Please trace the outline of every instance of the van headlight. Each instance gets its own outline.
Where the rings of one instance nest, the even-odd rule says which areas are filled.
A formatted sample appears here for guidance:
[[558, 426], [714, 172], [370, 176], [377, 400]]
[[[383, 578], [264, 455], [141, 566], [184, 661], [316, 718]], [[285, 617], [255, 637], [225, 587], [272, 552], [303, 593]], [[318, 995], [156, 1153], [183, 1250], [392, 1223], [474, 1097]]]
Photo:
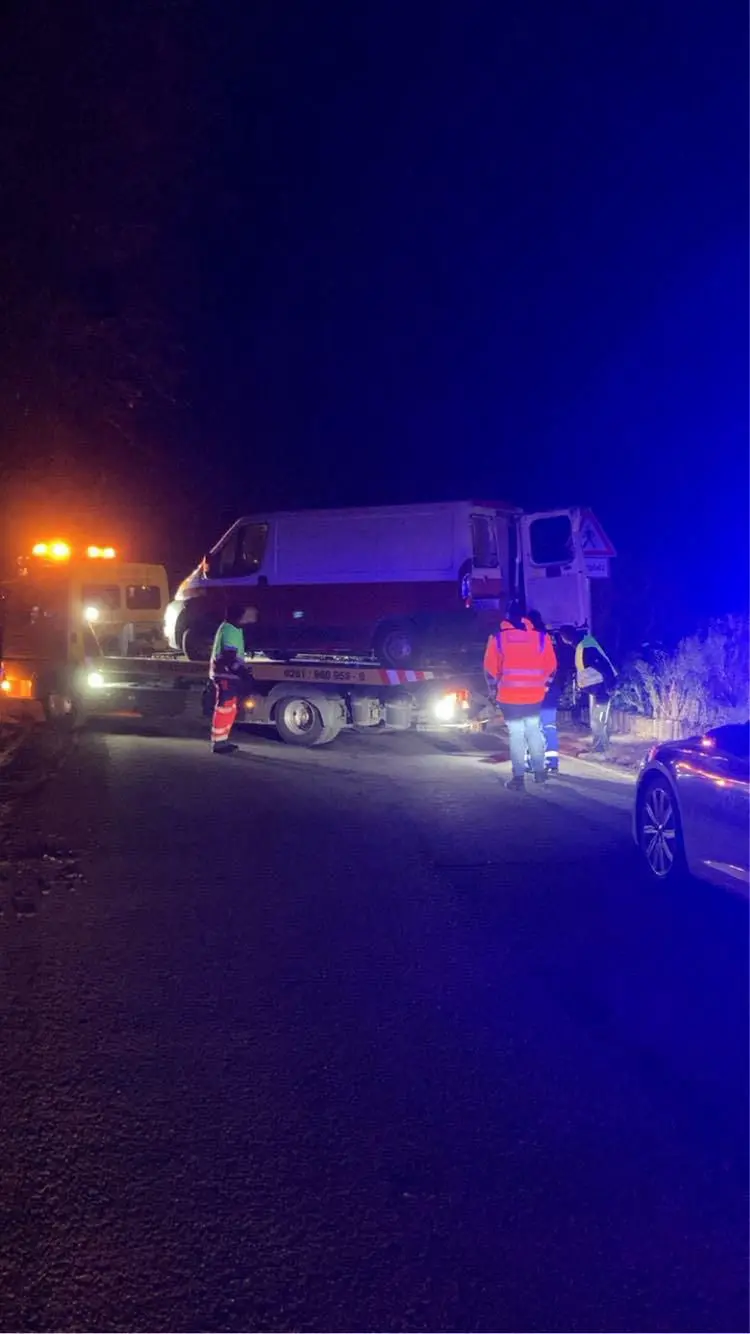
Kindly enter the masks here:
[[88, 672], [87, 681], [88, 688], [95, 690], [103, 688], [105, 684], [105, 679], [101, 672], [95, 671]]
[[175, 643], [175, 629], [180, 610], [180, 604], [172, 600], [167, 606], [165, 610], [163, 624], [165, 638], [171, 643]]

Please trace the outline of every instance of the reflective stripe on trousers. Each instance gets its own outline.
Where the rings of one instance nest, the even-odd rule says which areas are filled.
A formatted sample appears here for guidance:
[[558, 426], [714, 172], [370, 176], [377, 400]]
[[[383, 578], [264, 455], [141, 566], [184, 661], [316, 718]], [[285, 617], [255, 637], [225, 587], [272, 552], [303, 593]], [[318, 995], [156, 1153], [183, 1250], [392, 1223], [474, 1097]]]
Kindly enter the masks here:
[[214, 683], [216, 698], [212, 719], [211, 738], [211, 744], [223, 743], [228, 740], [236, 717], [238, 705], [237, 684], [226, 678], [215, 678]]

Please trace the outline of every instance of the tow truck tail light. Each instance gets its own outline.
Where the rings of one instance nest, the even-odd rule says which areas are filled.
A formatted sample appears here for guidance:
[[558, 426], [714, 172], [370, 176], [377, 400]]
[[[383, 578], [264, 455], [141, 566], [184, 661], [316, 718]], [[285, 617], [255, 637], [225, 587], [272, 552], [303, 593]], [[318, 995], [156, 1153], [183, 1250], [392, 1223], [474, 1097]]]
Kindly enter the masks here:
[[470, 695], [468, 690], [464, 689], [447, 691], [436, 698], [433, 704], [434, 717], [440, 722], [447, 723], [455, 722], [460, 714], [468, 710], [470, 706]]

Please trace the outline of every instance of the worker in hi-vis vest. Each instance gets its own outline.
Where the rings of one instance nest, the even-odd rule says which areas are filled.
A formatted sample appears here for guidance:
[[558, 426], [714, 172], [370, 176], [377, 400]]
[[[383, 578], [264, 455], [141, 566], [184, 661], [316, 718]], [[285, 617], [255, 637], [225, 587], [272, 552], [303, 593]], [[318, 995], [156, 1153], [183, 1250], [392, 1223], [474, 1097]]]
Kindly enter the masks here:
[[244, 608], [240, 605], [229, 605], [224, 619], [217, 629], [212, 649], [209, 674], [214, 687], [215, 697], [211, 730], [211, 747], [213, 752], [219, 754], [232, 754], [238, 749], [230, 740], [230, 734], [237, 715], [239, 694], [245, 673], [245, 646], [242, 626], [254, 618], [253, 609]]
[[560, 629], [560, 638], [575, 649], [575, 674], [577, 691], [581, 694], [589, 694], [590, 722], [592, 737], [592, 753], [603, 754], [607, 752], [609, 744], [609, 722], [612, 696], [618, 673], [596, 638], [587, 631], [567, 625]]
[[495, 685], [496, 700], [508, 728], [512, 775], [506, 786], [512, 790], [524, 790], [525, 761], [528, 750], [535, 782], [542, 783], [546, 780], [545, 763], [545, 744], [541, 724], [541, 709], [548, 683], [557, 668], [557, 660], [550, 636], [537, 631], [530, 620], [522, 615], [518, 602], [510, 605], [498, 633], [489, 638], [484, 657], [485, 676]]

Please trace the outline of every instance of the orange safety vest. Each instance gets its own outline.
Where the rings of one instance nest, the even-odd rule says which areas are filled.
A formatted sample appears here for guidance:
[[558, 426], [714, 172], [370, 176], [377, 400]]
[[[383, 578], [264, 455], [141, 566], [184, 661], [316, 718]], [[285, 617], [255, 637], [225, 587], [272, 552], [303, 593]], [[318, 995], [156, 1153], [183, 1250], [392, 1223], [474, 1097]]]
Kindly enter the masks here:
[[537, 704], [543, 702], [548, 682], [557, 669], [557, 658], [549, 635], [536, 631], [531, 622], [524, 618], [522, 630], [505, 621], [501, 624], [500, 631], [489, 639], [484, 658], [484, 672], [497, 681], [497, 703]]

